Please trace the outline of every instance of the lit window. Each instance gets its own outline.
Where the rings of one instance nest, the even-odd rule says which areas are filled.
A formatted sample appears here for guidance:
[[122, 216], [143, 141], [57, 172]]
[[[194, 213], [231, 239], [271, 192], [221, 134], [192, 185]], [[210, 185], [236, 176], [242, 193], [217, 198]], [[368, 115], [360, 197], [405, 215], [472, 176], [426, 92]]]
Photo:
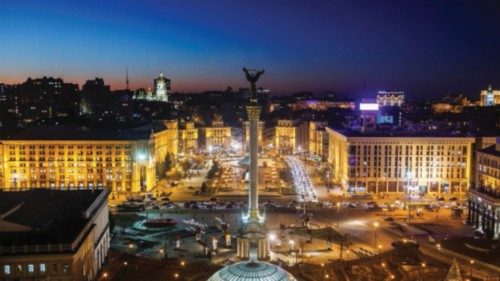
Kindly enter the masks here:
[[46, 271], [46, 265], [43, 263], [41, 263], [39, 267], [39, 269], [41, 273], [45, 273]]
[[64, 273], [68, 273], [69, 271], [69, 264], [65, 263], [66, 264], [63, 264], [62, 268], [62, 272]]
[[28, 271], [29, 273], [33, 273], [34, 271], [34, 265], [32, 264], [28, 264]]
[[11, 273], [11, 266], [9, 265], [5, 265], [4, 268], [4, 274], [6, 275], [10, 275]]

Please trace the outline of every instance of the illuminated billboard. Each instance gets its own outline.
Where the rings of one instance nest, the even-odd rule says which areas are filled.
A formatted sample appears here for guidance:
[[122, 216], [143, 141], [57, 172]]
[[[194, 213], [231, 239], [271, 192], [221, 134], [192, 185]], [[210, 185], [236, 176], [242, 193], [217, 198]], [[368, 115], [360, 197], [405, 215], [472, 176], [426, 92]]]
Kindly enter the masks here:
[[379, 104], [377, 103], [360, 103], [359, 106], [359, 110], [364, 111], [378, 111], [379, 109]]

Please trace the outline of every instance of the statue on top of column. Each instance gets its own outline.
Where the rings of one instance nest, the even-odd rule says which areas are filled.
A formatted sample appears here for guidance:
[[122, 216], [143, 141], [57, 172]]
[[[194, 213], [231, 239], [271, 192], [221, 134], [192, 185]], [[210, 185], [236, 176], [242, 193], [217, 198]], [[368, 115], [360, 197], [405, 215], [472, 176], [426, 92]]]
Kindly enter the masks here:
[[251, 85], [250, 92], [250, 101], [255, 103], [257, 102], [256, 89], [255, 84], [264, 73], [266, 71], [262, 70], [248, 69], [244, 67], [243, 66], [243, 70], [245, 74], [247, 81], [250, 82], [250, 87]]

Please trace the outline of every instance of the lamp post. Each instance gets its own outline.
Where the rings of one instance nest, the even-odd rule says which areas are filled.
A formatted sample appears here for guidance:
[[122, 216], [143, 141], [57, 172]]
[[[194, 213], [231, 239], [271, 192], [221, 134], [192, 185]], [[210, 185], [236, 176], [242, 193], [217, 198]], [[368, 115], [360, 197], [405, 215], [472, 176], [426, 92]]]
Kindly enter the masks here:
[[340, 202], [337, 202], [336, 206], [337, 204], [337, 227], [339, 227], [339, 218], [340, 206]]
[[406, 189], [407, 193], [407, 199], [408, 217], [408, 225], [410, 225], [411, 210], [410, 207], [411, 194], [410, 189], [411, 180], [413, 176], [412, 172], [407, 171], [409, 172], [406, 173], [407, 183]]
[[473, 268], [474, 260], [470, 260], [470, 276], [471, 278], [470, 277], [471, 281], [473, 278]]
[[365, 160], [363, 163], [364, 167], [365, 183], [365, 198], [367, 197], [368, 181], [367, 165], [367, 163]]

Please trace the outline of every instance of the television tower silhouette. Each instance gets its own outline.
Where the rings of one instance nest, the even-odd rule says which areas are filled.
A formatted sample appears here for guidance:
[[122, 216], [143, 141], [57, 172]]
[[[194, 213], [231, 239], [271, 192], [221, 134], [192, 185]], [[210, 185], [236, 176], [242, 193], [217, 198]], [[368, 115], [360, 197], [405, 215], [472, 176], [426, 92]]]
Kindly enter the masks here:
[[129, 90], [129, 79], [128, 70], [128, 66], [126, 66], [126, 90]]

